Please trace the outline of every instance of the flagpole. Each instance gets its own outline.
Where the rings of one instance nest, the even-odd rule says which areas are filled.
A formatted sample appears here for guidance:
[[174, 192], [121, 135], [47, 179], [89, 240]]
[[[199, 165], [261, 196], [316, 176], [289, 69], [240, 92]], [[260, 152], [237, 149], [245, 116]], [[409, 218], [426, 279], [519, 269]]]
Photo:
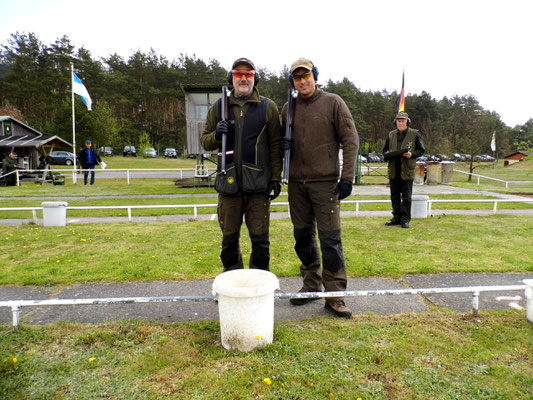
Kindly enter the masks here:
[[73, 141], [73, 152], [74, 156], [73, 171], [73, 184], [77, 184], [77, 174], [76, 167], [77, 169], [76, 146], [75, 123], [75, 109], [74, 86], [74, 70], [73, 63], [71, 63], [71, 89], [72, 111], [72, 119]]

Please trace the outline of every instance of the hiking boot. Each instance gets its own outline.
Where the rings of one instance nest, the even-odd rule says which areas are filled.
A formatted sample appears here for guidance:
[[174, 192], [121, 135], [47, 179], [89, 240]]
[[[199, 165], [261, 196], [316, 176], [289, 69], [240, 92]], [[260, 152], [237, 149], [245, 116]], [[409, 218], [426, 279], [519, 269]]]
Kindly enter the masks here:
[[[310, 302], [315, 301], [320, 299], [318, 298], [290, 298], [289, 302], [293, 305], [299, 306], [300, 305], [304, 305]], [[302, 288], [299, 292], [316, 292], [312, 290], [306, 290]]]
[[402, 222], [401, 225], [401, 227], [406, 229], [410, 228], [409, 222]]
[[385, 224], [386, 226], [399, 225], [400, 223], [400, 221], [396, 219], [392, 218], [394, 219], [390, 219], [392, 220], [386, 222]]
[[326, 301], [325, 305], [325, 309], [330, 312], [341, 318], [351, 319], [352, 315], [352, 313], [350, 309], [346, 306], [344, 301], [342, 300], [336, 300], [330, 302]]

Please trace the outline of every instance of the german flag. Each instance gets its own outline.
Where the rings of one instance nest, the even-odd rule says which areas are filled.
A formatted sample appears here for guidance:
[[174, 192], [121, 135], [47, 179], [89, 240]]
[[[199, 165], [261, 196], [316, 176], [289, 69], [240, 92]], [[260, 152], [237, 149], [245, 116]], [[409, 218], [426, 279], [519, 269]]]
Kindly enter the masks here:
[[396, 104], [397, 110], [399, 112], [405, 111], [404, 108], [405, 103], [404, 84], [404, 70], [402, 73], [402, 85], [401, 92]]

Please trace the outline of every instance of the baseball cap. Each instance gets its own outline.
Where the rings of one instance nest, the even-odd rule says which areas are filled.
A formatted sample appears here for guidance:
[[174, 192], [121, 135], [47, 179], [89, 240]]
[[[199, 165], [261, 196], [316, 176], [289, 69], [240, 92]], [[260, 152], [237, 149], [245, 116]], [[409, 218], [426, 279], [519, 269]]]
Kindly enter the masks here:
[[250, 60], [246, 58], [239, 58], [233, 62], [232, 69], [235, 69], [236, 66], [241, 65], [245, 65], [249, 66], [252, 70], [256, 70], [254, 63]]
[[86, 140], [85, 144], [92, 144], [92, 141], [90, 140]]
[[314, 67], [314, 64], [308, 59], [301, 57], [294, 62], [293, 62], [291, 66], [290, 73], [293, 74], [296, 69], [300, 68], [304, 68], [311, 71]]

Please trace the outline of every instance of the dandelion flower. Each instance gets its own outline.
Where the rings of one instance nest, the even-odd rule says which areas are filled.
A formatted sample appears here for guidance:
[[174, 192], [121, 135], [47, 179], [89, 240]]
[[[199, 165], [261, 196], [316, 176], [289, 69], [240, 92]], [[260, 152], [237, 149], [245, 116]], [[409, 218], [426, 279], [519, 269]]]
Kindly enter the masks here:
[[82, 238], [81, 237], [80, 242], [86, 242], [86, 239]]
[[89, 362], [91, 363], [95, 361], [97, 359], [95, 357], [91, 357], [90, 359], [89, 357]]
[[262, 381], [267, 385], [271, 385], [272, 383], [271, 379], [267, 377], [268, 378], [266, 378]]
[[262, 339], [261, 335], [257, 334], [259, 335], [256, 335], [256, 337], [259, 341], [260, 340]]
[[17, 358], [12, 358], [12, 363], [15, 364], [18, 362]]

